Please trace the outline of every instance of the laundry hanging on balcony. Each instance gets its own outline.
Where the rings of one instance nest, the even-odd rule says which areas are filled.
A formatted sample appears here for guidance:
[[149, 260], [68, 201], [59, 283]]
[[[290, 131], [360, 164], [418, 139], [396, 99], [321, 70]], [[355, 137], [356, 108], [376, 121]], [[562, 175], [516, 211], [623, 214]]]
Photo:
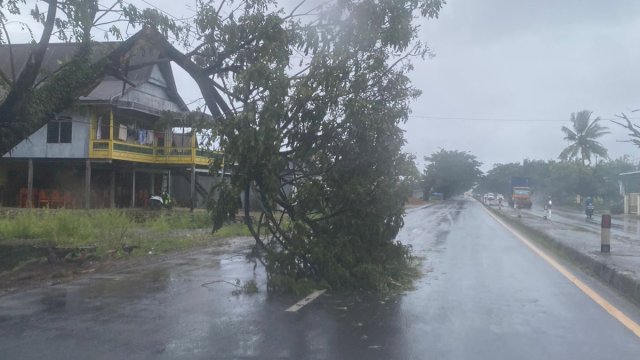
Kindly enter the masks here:
[[148, 130], [140, 128], [138, 129], [137, 130], [137, 140], [139, 144], [144, 145], [152, 145], [153, 143], [154, 134], [152, 130]]
[[137, 133], [138, 143], [141, 144], [145, 144], [145, 141], [146, 131], [139, 129], [138, 129]]
[[119, 125], [118, 134], [118, 140], [125, 141], [127, 140], [127, 127], [124, 125]]
[[191, 147], [191, 133], [182, 133], [184, 134], [177, 133], [173, 133], [173, 144], [171, 144], [175, 147]]
[[102, 129], [102, 116], [99, 116], [98, 119], [97, 123], [96, 138], [97, 140], [101, 140], [102, 136], [101, 127]]

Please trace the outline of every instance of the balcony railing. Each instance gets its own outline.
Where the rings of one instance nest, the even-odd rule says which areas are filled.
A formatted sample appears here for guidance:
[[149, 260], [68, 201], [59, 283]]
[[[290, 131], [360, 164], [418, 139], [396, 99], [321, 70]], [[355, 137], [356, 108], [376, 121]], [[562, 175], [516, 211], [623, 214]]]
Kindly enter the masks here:
[[191, 147], [160, 147], [128, 143], [116, 140], [90, 140], [90, 158], [95, 159], [101, 159], [120, 160], [156, 164], [179, 165], [189, 165], [193, 164], [205, 166], [209, 165], [211, 159], [217, 156], [221, 156], [221, 152], [199, 149]]

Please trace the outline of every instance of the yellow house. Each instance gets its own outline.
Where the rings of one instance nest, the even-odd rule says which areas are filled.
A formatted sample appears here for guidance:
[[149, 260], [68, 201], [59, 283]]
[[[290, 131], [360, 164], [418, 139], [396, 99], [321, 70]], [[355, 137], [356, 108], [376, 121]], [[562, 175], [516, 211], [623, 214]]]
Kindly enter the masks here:
[[[170, 63], [141, 38], [139, 45], [133, 47], [128, 53], [130, 70], [125, 79], [106, 76], [83, 96], [79, 97], [75, 105], [52, 118], [49, 122], [3, 156], [0, 162], [0, 200], [4, 206], [34, 207], [145, 207], [150, 196], [166, 191], [182, 206], [200, 206], [204, 204], [208, 190], [217, 177], [210, 174], [210, 160], [222, 153], [199, 147], [200, 137], [186, 124], [179, 128], [169, 126], [189, 110], [177, 91]], [[13, 44], [9, 55], [8, 46], [0, 46], [0, 70], [6, 78], [12, 78], [11, 71], [20, 71], [32, 50], [31, 44]], [[54, 72], [71, 57], [76, 49], [76, 44], [50, 44], [45, 57], [42, 77]], [[95, 56], [105, 56], [119, 46], [118, 41], [96, 44]]]

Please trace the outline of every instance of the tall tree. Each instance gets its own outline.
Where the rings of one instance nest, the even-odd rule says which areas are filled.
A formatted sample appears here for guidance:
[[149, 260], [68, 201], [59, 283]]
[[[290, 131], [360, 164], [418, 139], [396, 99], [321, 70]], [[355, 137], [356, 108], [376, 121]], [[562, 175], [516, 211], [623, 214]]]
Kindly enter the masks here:
[[451, 151], [440, 149], [441, 150], [424, 158], [429, 163], [426, 167], [424, 175], [425, 179], [425, 195], [435, 192], [443, 193], [445, 198], [457, 195], [472, 188], [482, 176], [482, 171], [478, 168], [483, 164], [476, 160], [476, 157], [466, 152], [454, 150]]
[[593, 154], [598, 155], [605, 159], [608, 158], [607, 149], [596, 140], [604, 135], [609, 133], [608, 128], [599, 124], [600, 118], [598, 117], [591, 121], [592, 112], [587, 110], [583, 110], [576, 113], [571, 113], [572, 130], [564, 125], [561, 129], [565, 135], [564, 139], [570, 143], [559, 155], [560, 159], [566, 161], [572, 159], [579, 159], [585, 166], [587, 161], [591, 164], [591, 158]]

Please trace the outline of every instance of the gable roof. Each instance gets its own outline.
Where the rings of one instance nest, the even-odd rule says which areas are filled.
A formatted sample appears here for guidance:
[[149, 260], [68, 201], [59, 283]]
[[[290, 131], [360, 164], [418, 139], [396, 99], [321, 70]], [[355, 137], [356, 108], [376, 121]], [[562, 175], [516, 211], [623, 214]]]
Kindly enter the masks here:
[[[13, 56], [13, 66], [16, 78], [24, 68], [30, 55], [36, 48], [36, 44], [18, 44], [6, 45], [0, 45], [0, 71], [9, 81], [13, 80], [12, 64], [11, 59]], [[59, 69], [62, 64], [70, 60], [73, 56], [78, 46], [78, 43], [50, 43], [47, 48], [41, 67], [41, 71], [36, 80], [37, 83], [49, 74]], [[103, 42], [94, 44], [92, 56], [94, 61], [105, 56], [118, 46], [119, 42]]]
[[[130, 90], [150, 80], [154, 65], [148, 65], [128, 72], [124, 70], [128, 83], [111, 75], [105, 75], [101, 81], [93, 88], [88, 90], [86, 94], [78, 99], [80, 103], [108, 103], [118, 106], [118, 100]], [[11, 45], [0, 45], [0, 76], [11, 82], [14, 76], [19, 76], [35, 46], [34, 44], [13, 44]], [[79, 47], [79, 43], [50, 43], [45, 53], [40, 73], [36, 79], [36, 83], [41, 81], [59, 69], [63, 64], [71, 59]], [[146, 41], [145, 31], [140, 31], [132, 37], [136, 44], [126, 54], [129, 67], [153, 62], [160, 59], [160, 52], [154, 48], [152, 41]], [[183, 111], [188, 111], [188, 108], [178, 93], [169, 60], [156, 63], [166, 83], [165, 90], [169, 99], [173, 102]], [[95, 42], [92, 51], [92, 58], [96, 61], [112, 54], [125, 42]], [[157, 115], [161, 110], [149, 108], [143, 104], [134, 104], [126, 103], [123, 107], [134, 108]], [[3, 89], [0, 85], [0, 99], [4, 97]], [[12, 69], [12, 56], [13, 58], [13, 72]]]

